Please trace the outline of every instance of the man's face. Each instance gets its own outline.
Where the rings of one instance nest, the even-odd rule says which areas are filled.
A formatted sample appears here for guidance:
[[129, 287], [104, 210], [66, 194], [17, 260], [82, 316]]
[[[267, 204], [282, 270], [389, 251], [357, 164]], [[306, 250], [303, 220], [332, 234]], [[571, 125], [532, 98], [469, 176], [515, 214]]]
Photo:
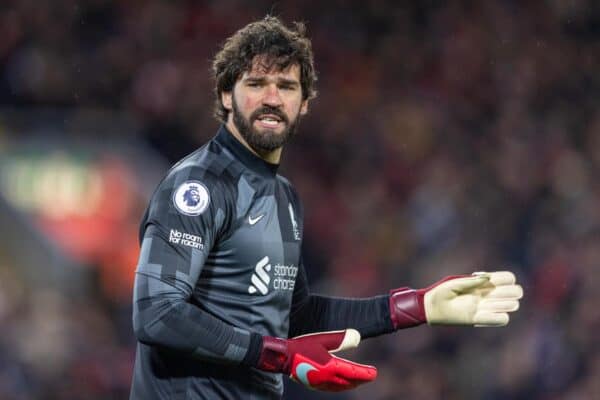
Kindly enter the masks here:
[[249, 145], [259, 153], [272, 151], [284, 145], [295, 132], [300, 115], [304, 115], [307, 110], [307, 101], [302, 99], [302, 93], [300, 81], [300, 69], [298, 65], [293, 65], [283, 71], [268, 70], [255, 61], [252, 70], [244, 73], [236, 83], [231, 93], [223, 93], [222, 101], [225, 107], [230, 111], [230, 115], [236, 128]]

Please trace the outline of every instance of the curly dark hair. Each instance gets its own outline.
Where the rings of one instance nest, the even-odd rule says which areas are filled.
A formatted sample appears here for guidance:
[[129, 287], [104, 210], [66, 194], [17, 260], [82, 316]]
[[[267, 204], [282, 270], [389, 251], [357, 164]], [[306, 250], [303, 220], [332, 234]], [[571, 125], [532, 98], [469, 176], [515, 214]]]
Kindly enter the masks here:
[[300, 68], [300, 78], [303, 100], [311, 99], [316, 96], [315, 84], [317, 79], [314, 65], [312, 49], [310, 40], [306, 36], [306, 29], [304, 23], [294, 22], [292, 29], [288, 28], [276, 17], [266, 15], [264, 19], [250, 23], [235, 33], [226, 40], [222, 48], [215, 56], [213, 60], [212, 68], [216, 83], [215, 88], [216, 99], [214, 115], [220, 122], [226, 122], [229, 111], [224, 108], [221, 99], [221, 93], [232, 91], [235, 84], [242, 74], [250, 70], [253, 62], [257, 56], [264, 56], [264, 61], [268, 69], [273, 67], [280, 71], [296, 63]]

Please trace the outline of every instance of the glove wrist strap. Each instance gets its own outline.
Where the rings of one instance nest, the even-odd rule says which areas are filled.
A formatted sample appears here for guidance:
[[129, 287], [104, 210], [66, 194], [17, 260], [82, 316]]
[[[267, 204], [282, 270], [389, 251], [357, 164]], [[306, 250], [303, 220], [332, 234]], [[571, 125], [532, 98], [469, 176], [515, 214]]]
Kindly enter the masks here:
[[290, 364], [288, 358], [287, 340], [279, 338], [267, 336], [263, 336], [263, 342], [257, 367], [259, 369], [271, 372], [281, 372], [289, 374]]
[[390, 297], [389, 301], [390, 315], [394, 329], [401, 329], [416, 326], [427, 322], [424, 307], [424, 290], [416, 290], [405, 287], [406, 288], [395, 289], [390, 291]]

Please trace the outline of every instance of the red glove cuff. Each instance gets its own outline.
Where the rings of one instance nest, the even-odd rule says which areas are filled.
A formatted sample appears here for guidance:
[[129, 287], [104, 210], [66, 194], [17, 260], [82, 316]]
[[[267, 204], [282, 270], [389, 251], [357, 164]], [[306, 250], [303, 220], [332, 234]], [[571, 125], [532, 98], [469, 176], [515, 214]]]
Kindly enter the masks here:
[[423, 290], [416, 290], [404, 287], [406, 288], [395, 289], [390, 291], [389, 305], [390, 307], [390, 315], [394, 329], [401, 329], [420, 325], [426, 322], [426, 318], [423, 299], [425, 291]]
[[286, 374], [290, 374], [291, 367], [287, 348], [288, 344], [288, 340], [267, 336], [263, 336], [263, 343], [257, 367], [262, 370], [273, 372], [282, 372]]
[[468, 275], [455, 275], [448, 276], [426, 288], [417, 290], [406, 287], [398, 289], [391, 290], [389, 302], [390, 310], [390, 316], [394, 329], [401, 329], [416, 326], [427, 322], [424, 304], [424, 297], [427, 292], [444, 282], [450, 280], [470, 276]]

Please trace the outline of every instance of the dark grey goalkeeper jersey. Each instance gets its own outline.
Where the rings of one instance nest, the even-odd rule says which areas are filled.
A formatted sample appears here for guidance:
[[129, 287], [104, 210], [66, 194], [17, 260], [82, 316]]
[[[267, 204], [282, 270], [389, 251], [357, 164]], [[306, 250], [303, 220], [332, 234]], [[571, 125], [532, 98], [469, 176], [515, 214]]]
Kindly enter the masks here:
[[131, 399], [261, 399], [280, 398], [283, 390], [281, 375], [255, 370], [263, 335], [286, 337], [309, 332], [354, 327], [365, 336], [371, 336], [391, 330], [386, 296], [363, 300], [332, 299], [309, 294], [300, 254], [303, 223], [302, 209], [295, 191], [286, 179], [276, 174], [276, 167], [253, 155], [222, 126], [215, 138], [174, 166], [156, 190], [141, 224], [141, 250], [135, 281], [133, 323], [138, 342], [131, 395]]

